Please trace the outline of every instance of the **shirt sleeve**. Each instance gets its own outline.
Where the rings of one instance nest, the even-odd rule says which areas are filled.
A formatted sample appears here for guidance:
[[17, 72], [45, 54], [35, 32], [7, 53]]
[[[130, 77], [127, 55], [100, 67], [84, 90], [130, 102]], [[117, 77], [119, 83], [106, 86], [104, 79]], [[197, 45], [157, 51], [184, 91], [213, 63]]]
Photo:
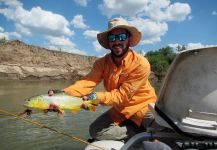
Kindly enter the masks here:
[[72, 85], [64, 89], [65, 92], [70, 95], [81, 97], [88, 94], [92, 92], [95, 87], [100, 83], [102, 79], [103, 69], [103, 62], [99, 60], [97, 60], [94, 64], [92, 69], [91, 72], [84, 77], [80, 80], [76, 82]]
[[109, 92], [96, 92], [98, 100], [99, 98], [99, 103], [106, 105], [113, 106], [117, 106], [127, 102], [128, 103], [135, 103], [130, 101], [134, 95], [135, 93], [139, 94], [138, 92], [140, 87], [143, 85], [147, 84], [149, 75], [150, 73], [150, 64], [148, 63], [144, 66], [145, 65], [140, 65], [133, 70], [132, 71], [128, 77], [118, 89], [115, 89]]

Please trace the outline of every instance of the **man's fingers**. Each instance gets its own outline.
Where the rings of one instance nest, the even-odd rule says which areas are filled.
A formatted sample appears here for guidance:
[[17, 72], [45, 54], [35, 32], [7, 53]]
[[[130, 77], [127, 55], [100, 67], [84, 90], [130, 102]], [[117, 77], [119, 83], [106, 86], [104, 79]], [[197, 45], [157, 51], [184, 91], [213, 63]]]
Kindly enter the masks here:
[[85, 100], [89, 100], [88, 96], [83, 96], [83, 98], [81, 99]]
[[54, 95], [54, 91], [53, 90], [49, 90], [48, 93], [49, 96], [53, 96]]
[[87, 106], [88, 105], [82, 104], [82, 106], [81, 107], [86, 110], [90, 110], [89, 109]]

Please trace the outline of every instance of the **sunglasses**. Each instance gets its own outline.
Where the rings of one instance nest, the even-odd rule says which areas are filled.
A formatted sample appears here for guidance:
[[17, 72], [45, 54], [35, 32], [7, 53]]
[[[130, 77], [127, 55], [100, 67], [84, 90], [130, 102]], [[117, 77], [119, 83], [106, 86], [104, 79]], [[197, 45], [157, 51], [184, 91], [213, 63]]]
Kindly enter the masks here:
[[123, 33], [121, 33], [116, 35], [114, 34], [109, 34], [107, 37], [109, 42], [114, 42], [116, 39], [117, 37], [119, 40], [120, 41], [125, 41], [127, 39], [128, 35], [129, 34]]

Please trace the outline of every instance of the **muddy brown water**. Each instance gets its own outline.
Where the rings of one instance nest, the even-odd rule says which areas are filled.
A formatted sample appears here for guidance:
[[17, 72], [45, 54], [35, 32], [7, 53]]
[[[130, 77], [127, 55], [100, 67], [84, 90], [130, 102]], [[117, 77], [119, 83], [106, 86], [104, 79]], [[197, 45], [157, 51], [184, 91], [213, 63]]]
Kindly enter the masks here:
[[[75, 150], [83, 149], [86, 145], [80, 142], [71, 139], [62, 135], [56, 133], [44, 128], [40, 128], [36, 126], [17, 119], [14, 117], [0, 114], [0, 149], [5, 150], [13, 150], [11, 149], [22, 150], [28, 149], [35, 150]], [[24, 100], [32, 96], [46, 93], [50, 89], [60, 89], [70, 85], [73, 81], [0, 81], [0, 109], [2, 109], [17, 114], [25, 110], [23, 106]], [[72, 114], [71, 112], [66, 112], [65, 116], [57, 117], [55, 113], [49, 113], [49, 115], [45, 115], [40, 111], [34, 112], [30, 119], [44, 124], [45, 125], [56, 129], [82, 139], [85, 140], [89, 138], [89, 134], [88, 127], [91, 122], [95, 119], [102, 113], [108, 109], [101, 106], [97, 108], [96, 112], [92, 112], [83, 110], [76, 114]], [[100, 91], [102, 87], [100, 85], [96, 90]]]
[[[18, 119], [14, 117], [5, 115], [0, 113], [0, 149], [5, 150], [14, 150], [12, 149], [21, 150], [52, 150], [80, 150], [84, 149], [86, 145], [80, 142], [71, 139], [62, 135], [60, 135], [45, 128], [40, 128], [36, 126]], [[65, 80], [61, 81], [53, 81], [55, 80], [47, 81], [16, 81], [0, 80], [0, 109], [1, 109], [17, 114], [25, 110], [23, 106], [24, 100], [32, 96], [48, 93], [46, 92], [50, 89], [61, 89], [70, 85], [74, 82]], [[49, 115], [44, 115], [42, 111], [33, 112], [31, 119], [38, 122], [66, 133], [79, 138], [83, 140], [90, 138], [88, 129], [91, 122], [95, 120], [97, 117], [108, 109], [108, 107], [99, 106], [95, 112], [93, 112], [82, 110], [77, 114], [73, 114], [70, 112], [66, 112], [65, 116], [57, 117], [55, 113], [49, 113]], [[96, 91], [104, 91], [102, 84], [96, 88]]]

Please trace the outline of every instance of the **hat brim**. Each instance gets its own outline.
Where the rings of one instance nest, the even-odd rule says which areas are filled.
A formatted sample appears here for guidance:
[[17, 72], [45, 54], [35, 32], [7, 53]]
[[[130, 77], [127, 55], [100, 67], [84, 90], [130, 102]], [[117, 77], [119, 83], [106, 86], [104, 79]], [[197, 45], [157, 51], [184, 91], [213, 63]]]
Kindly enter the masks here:
[[98, 42], [99, 42], [101, 46], [107, 49], [109, 49], [109, 46], [107, 36], [109, 32], [117, 28], [122, 28], [128, 30], [131, 34], [131, 40], [129, 46], [132, 47], [133, 47], [138, 44], [141, 39], [141, 32], [136, 28], [132, 26], [120, 25], [118, 26], [117, 26], [113, 28], [110, 29], [110, 30], [103, 32], [102, 32], [98, 34], [97, 35]]

